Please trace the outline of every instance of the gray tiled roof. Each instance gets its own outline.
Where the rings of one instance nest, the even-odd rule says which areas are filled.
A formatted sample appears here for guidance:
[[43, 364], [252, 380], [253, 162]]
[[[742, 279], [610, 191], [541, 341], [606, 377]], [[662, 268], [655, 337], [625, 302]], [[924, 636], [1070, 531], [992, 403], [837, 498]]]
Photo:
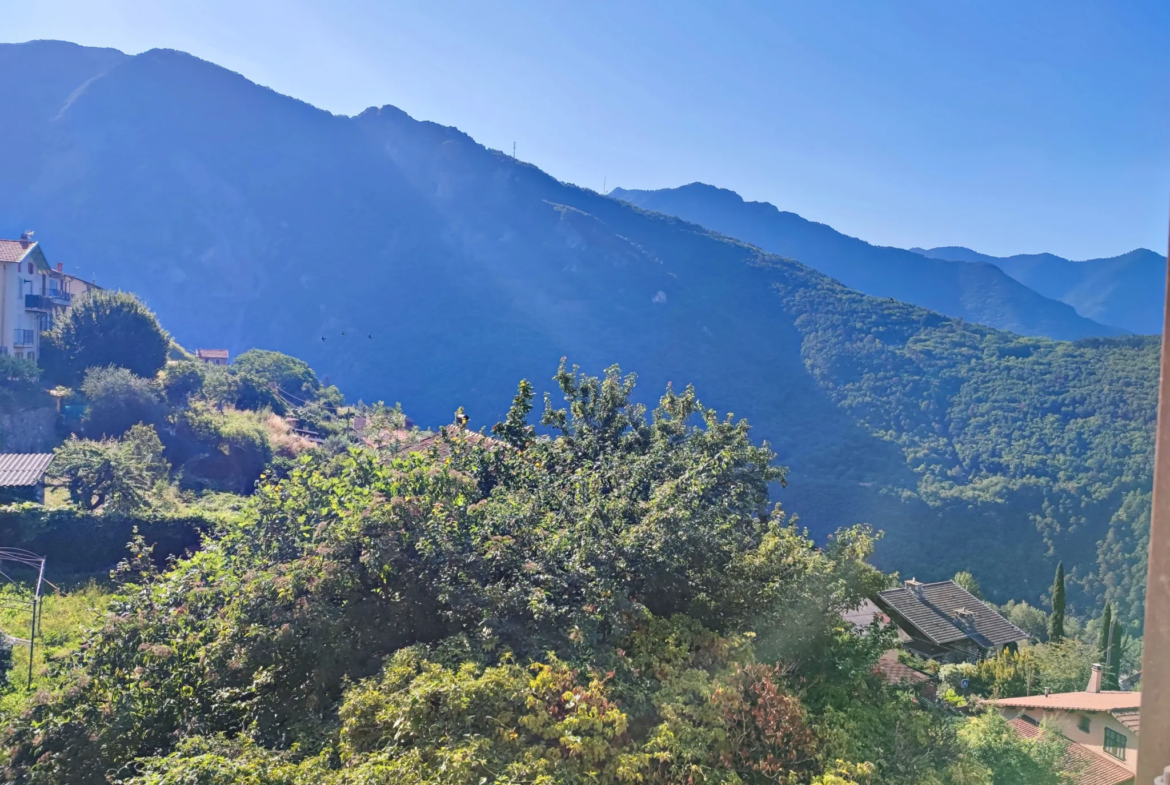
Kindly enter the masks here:
[[33, 486], [38, 484], [53, 458], [53, 453], [12, 453], [8, 454], [0, 454], [0, 487], [25, 486]]
[[[900, 588], [880, 592], [877, 597], [878, 604], [889, 609], [912, 626], [927, 639], [937, 645], [943, 645], [969, 638], [986, 648], [1027, 639], [1029, 635], [952, 581], [919, 584], [919, 589]], [[963, 608], [970, 612], [968, 621], [961, 620], [955, 612]]]

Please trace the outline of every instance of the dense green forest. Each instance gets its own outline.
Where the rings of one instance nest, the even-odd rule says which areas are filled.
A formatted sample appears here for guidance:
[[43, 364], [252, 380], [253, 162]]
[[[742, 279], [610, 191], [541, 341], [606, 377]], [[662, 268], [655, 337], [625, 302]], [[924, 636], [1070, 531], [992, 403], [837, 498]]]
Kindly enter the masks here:
[[870, 433], [898, 448], [911, 478], [889, 465], [884, 476], [867, 478], [911, 506], [920, 504], [932, 511], [890, 531], [886, 546], [896, 550], [902, 563], [939, 563], [943, 575], [970, 568], [984, 585], [1021, 587], [1021, 572], [1033, 571], [1027, 593], [1038, 596], [1050, 570], [1040, 568], [1017, 547], [1034, 537], [1043, 541], [1032, 553], [1047, 552], [1075, 565], [1078, 604], [1088, 610], [1110, 600], [1127, 620], [1140, 623], [1144, 588], [1160, 340], [1156, 337], [1087, 339], [1073, 343], [1022, 337], [943, 317], [903, 303], [866, 297], [821, 276], [789, 267], [773, 285], [801, 335], [801, 355], [806, 367], [837, 404]]

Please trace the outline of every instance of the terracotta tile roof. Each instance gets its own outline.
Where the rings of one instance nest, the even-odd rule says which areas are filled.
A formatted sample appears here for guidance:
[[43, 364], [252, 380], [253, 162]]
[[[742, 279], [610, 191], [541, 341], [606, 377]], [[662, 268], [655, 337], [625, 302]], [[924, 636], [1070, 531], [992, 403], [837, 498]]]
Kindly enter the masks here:
[[[1073, 776], [1073, 781], [1079, 785], [1120, 785], [1134, 780], [1134, 774], [1118, 764], [1113, 763], [1102, 756], [1094, 753], [1081, 745], [1062, 738], [1067, 743], [1064, 762], [1066, 768]], [[1018, 718], [1008, 722], [1020, 736], [1031, 739], [1038, 737], [1042, 732], [1040, 727]]]
[[904, 664], [898, 660], [898, 652], [892, 649], [883, 653], [877, 664], [877, 669], [890, 683], [897, 684], [906, 682], [919, 683], [931, 682], [932, 678], [927, 674]]
[[195, 352], [196, 357], [202, 359], [228, 359], [229, 355], [229, 351], [226, 349], [196, 349]]
[[36, 245], [36, 241], [0, 239], [0, 262], [20, 262], [28, 252], [32, 248]]
[[1140, 709], [1118, 709], [1110, 712], [1122, 725], [1136, 735], [1140, 735]]
[[0, 487], [33, 486], [38, 484], [54, 456], [50, 453], [13, 453], [11, 454], [0, 454]]
[[[904, 620], [935, 645], [942, 645], [971, 638], [985, 649], [1027, 639], [1029, 635], [952, 581], [918, 584], [918, 589], [900, 588], [880, 592], [876, 599], [878, 605]], [[963, 611], [968, 612], [965, 621]]]
[[1141, 692], [1103, 691], [1098, 693], [1084, 692], [1055, 693], [1048, 696], [1039, 695], [991, 700], [987, 701], [993, 705], [1009, 707], [1111, 712], [1117, 710], [1129, 709], [1136, 710], [1141, 708]]

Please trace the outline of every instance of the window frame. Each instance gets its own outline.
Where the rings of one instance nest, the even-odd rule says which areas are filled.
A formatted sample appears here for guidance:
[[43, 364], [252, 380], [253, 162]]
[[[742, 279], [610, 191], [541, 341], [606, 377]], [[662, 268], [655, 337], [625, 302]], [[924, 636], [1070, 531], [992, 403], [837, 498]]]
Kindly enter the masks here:
[[1120, 760], [1124, 761], [1126, 757], [1127, 740], [1124, 734], [1120, 733], [1112, 728], [1106, 727], [1104, 730], [1104, 744], [1103, 748], [1105, 752]]
[[1091, 733], [1091, 718], [1087, 715], [1079, 715], [1077, 727], [1080, 731], [1087, 734]]

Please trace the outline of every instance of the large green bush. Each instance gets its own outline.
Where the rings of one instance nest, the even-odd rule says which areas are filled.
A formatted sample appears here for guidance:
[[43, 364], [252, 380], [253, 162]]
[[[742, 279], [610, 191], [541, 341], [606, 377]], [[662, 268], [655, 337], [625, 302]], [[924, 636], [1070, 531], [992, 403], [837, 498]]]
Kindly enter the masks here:
[[316, 397], [323, 387], [311, 367], [300, 359], [274, 351], [253, 349], [241, 353], [232, 364], [233, 369], [239, 373], [253, 376], [263, 384], [275, 384], [284, 392], [300, 399], [310, 400]]
[[86, 435], [95, 438], [120, 436], [132, 426], [138, 424], [157, 426], [164, 422], [167, 413], [155, 380], [138, 377], [126, 368], [107, 366], [87, 369], [81, 388], [88, 405], [82, 418], [82, 427]]
[[153, 313], [135, 295], [114, 291], [94, 291], [80, 299], [65, 318], [61, 319], [43, 338], [41, 362], [47, 379], [53, 383], [74, 386], [81, 382], [89, 368], [111, 366], [124, 368], [138, 376], [153, 378], [166, 363], [170, 340]]

